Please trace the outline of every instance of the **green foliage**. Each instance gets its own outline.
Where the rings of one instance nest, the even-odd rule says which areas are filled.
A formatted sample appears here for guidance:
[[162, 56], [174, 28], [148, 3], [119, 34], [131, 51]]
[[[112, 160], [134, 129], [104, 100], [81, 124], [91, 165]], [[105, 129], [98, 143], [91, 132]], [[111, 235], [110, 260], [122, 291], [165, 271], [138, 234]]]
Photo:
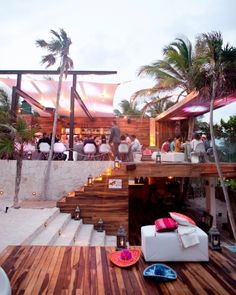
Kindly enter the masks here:
[[5, 158], [10, 159], [12, 158], [23, 157], [23, 145], [27, 143], [34, 138], [34, 135], [37, 130], [36, 128], [29, 128], [25, 120], [21, 118], [17, 118], [16, 122], [11, 124], [0, 124], [0, 158]]
[[136, 103], [133, 108], [128, 100], [122, 100], [119, 105], [121, 107], [121, 111], [120, 111], [117, 109], [114, 110], [114, 114], [117, 116], [141, 116], [141, 112], [136, 108]]
[[7, 93], [4, 90], [0, 89], [0, 124], [4, 124], [10, 120], [10, 105]]

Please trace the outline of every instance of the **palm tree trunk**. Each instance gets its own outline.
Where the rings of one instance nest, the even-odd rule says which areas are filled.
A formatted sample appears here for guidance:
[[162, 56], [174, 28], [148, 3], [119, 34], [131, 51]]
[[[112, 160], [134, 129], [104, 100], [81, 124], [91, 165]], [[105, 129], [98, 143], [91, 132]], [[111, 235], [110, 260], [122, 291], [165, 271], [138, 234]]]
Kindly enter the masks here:
[[15, 209], [19, 209], [20, 208], [19, 199], [18, 197], [20, 188], [21, 177], [22, 167], [23, 161], [21, 156], [19, 155], [17, 155], [16, 166], [17, 166], [16, 169], [15, 187], [15, 192], [13, 200], [13, 206]]
[[57, 93], [56, 106], [54, 114], [53, 127], [52, 131], [51, 146], [48, 159], [44, 177], [43, 186], [42, 190], [41, 197], [42, 200], [46, 200], [48, 197], [48, 190], [50, 175], [51, 166], [53, 154], [53, 148], [55, 141], [57, 127], [58, 113], [60, 97], [61, 93], [62, 83], [63, 76], [65, 68], [65, 62], [63, 61], [61, 66], [60, 69], [60, 73], [59, 77]]
[[226, 204], [227, 211], [232, 230], [235, 241], [236, 239], [236, 229], [235, 222], [231, 206], [229, 197], [228, 192], [225, 185], [223, 176], [217, 151], [215, 141], [215, 139], [213, 127], [213, 117], [214, 101], [216, 97], [217, 82], [215, 79], [213, 82], [211, 95], [210, 112], [210, 132], [214, 157], [215, 159], [215, 163], [218, 174], [223, 192]]

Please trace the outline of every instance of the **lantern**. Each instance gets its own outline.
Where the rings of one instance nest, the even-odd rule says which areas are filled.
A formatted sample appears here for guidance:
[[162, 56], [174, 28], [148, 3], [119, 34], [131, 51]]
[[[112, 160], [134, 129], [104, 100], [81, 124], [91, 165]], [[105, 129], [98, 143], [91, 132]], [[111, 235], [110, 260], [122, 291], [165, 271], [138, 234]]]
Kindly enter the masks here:
[[32, 160], [32, 152], [30, 150], [27, 154], [27, 158], [28, 160]]
[[220, 234], [218, 230], [214, 225], [209, 231], [209, 245], [212, 250], [216, 250], [221, 251], [220, 240]]
[[161, 155], [159, 151], [157, 151], [156, 156], [156, 163], [161, 163]]
[[120, 169], [121, 165], [119, 160], [117, 159], [115, 159], [114, 164], [114, 168], [116, 169]]
[[119, 250], [126, 249], [127, 247], [127, 235], [125, 230], [123, 226], [121, 224], [117, 232], [117, 250]]
[[76, 220], [80, 220], [80, 209], [78, 205], [75, 209], [74, 214], [74, 219]]
[[99, 232], [103, 232], [104, 228], [104, 223], [102, 219], [100, 218], [97, 223], [97, 231]]
[[93, 179], [90, 173], [88, 177], [88, 183], [87, 181], [89, 187], [90, 184], [91, 185], [92, 185]]

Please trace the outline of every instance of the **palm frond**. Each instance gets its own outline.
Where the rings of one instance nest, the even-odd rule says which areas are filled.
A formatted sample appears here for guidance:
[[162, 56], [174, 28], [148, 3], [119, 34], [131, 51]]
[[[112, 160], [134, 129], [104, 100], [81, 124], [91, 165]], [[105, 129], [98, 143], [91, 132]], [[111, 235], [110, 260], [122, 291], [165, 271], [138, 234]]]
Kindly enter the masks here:
[[61, 42], [58, 40], [54, 40], [50, 41], [48, 45], [48, 49], [49, 51], [57, 54], [61, 52], [63, 46]]
[[60, 30], [60, 34], [63, 41], [65, 42], [69, 39], [67, 35], [67, 34], [64, 29], [61, 28]]
[[54, 30], [50, 30], [50, 33], [54, 35], [58, 40], [59, 41], [61, 42], [62, 40], [60, 34], [59, 34]]
[[13, 154], [15, 149], [14, 148], [14, 143], [10, 138], [5, 136], [6, 137], [0, 138], [0, 156], [6, 158], [11, 158]]
[[43, 55], [41, 63], [44, 64], [46, 64], [46, 68], [47, 68], [55, 64], [56, 60], [55, 56], [53, 54], [49, 54], [44, 56]]
[[40, 40], [36, 40], [35, 44], [36, 42], [36, 46], [44, 48], [47, 48], [48, 47], [48, 43], [44, 40], [42, 39], [38, 39]]

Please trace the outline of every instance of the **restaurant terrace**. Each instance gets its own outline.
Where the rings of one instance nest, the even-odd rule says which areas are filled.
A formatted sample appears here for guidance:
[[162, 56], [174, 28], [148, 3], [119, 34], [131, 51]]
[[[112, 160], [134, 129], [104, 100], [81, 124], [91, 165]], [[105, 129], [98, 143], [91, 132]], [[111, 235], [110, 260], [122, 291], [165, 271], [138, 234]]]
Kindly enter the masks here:
[[[67, 74], [73, 79], [63, 83], [62, 94], [57, 131], [59, 135], [69, 134], [69, 161], [53, 161], [49, 185], [50, 201], [55, 201], [61, 219], [66, 218], [76, 223], [76, 230], [69, 243], [59, 244], [56, 240], [67, 234], [65, 222], [60, 228], [56, 228], [56, 234], [46, 243], [33, 242], [40, 234], [47, 230], [55, 216], [43, 221], [40, 227], [17, 244], [9, 245], [0, 254], [0, 264], [9, 279], [13, 294], [81, 294], [212, 294], [235, 294], [236, 282], [235, 266], [236, 262], [236, 254], [220, 246], [219, 234], [210, 237], [208, 249], [208, 232], [210, 228], [217, 228], [216, 197], [216, 183], [218, 176], [214, 161], [203, 162], [199, 161], [194, 163], [183, 158], [179, 160], [174, 156], [167, 160], [156, 161], [154, 154], [160, 147], [165, 137], [172, 137], [186, 126], [186, 139], [193, 129], [193, 118], [209, 111], [209, 102], [196, 92], [191, 94], [167, 111], [156, 118], [115, 118], [122, 133], [136, 134], [142, 143], [151, 153], [141, 154], [132, 161], [115, 162], [113, 158], [105, 161], [96, 160], [73, 161], [74, 135], [81, 135], [91, 132], [95, 134], [109, 133], [114, 117], [112, 103], [118, 84], [88, 82], [84, 79], [78, 79], [76, 75], [109, 75], [117, 72], [72, 71]], [[37, 126], [39, 131], [50, 133], [52, 126], [55, 94], [57, 82], [53, 79], [32, 79], [33, 75], [51, 76], [58, 75], [58, 71], [0, 71], [0, 81], [12, 89], [12, 113], [25, 118], [30, 126]], [[184, 249], [179, 243], [177, 232], [159, 233], [153, 232], [155, 219], [165, 217], [174, 210], [196, 221], [199, 241], [190, 248]], [[21, 201], [42, 202], [41, 187], [47, 161], [24, 159], [23, 164], [21, 189], [19, 194]], [[16, 161], [0, 160], [1, 199], [13, 197], [14, 191], [12, 180], [15, 176]], [[143, 271], [152, 264], [163, 262], [171, 267], [177, 274], [177, 280], [158, 283], [143, 276]], [[121, 252], [127, 248], [131, 250], [139, 249], [140, 257], [133, 266], [121, 267], [112, 262], [111, 256], [118, 248]], [[194, 198], [203, 192], [205, 205], [204, 212], [184, 205], [187, 198]], [[100, 242], [93, 242], [91, 236], [84, 245], [80, 234], [82, 223], [98, 234]], [[19, 98], [26, 100], [39, 115], [17, 113]], [[236, 178], [236, 163], [220, 163], [224, 177]], [[236, 94], [215, 100], [215, 109], [236, 100]], [[191, 180], [202, 180], [203, 190], [189, 192]], [[115, 237], [115, 242], [105, 244], [104, 236]], [[207, 216], [211, 222], [201, 219]], [[50, 104], [45, 103], [50, 100]]]

